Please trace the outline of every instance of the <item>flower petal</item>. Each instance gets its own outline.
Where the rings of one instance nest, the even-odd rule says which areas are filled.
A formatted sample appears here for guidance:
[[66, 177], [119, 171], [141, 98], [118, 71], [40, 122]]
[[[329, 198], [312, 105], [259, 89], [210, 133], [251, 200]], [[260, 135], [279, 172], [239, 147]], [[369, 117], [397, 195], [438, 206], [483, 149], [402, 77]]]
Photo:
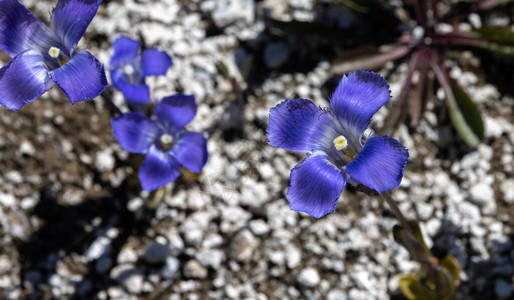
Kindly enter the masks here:
[[202, 169], [206, 162], [208, 157], [206, 141], [204, 137], [201, 133], [191, 132], [184, 132], [180, 138], [177, 142], [172, 151], [173, 154], [181, 165], [182, 165], [190, 171], [196, 173], [201, 173]]
[[46, 91], [53, 86], [53, 82], [51, 81], [44, 63], [42, 55], [38, 52], [34, 50], [29, 50], [19, 54], [0, 69], [0, 104], [10, 110], [18, 110], [25, 105], [35, 100]]
[[328, 112], [321, 109], [315, 105], [312, 101], [305, 99], [287, 99], [270, 110], [269, 124], [267, 130], [267, 135], [270, 145], [292, 151], [305, 153], [317, 150], [326, 150], [332, 146], [333, 139], [340, 135], [337, 131], [332, 118]]
[[63, 91], [73, 104], [80, 101], [89, 100], [99, 95], [107, 85], [107, 81], [103, 65], [91, 54], [84, 50], [82, 50], [74, 55], [68, 62], [61, 67], [49, 73], [54, 81]]
[[339, 198], [346, 185], [346, 175], [331, 163], [325, 155], [317, 154], [308, 157], [294, 167], [291, 173], [290, 185], [287, 194], [287, 198], [290, 203], [290, 207], [292, 210], [304, 212], [314, 217], [319, 218], [329, 213], [334, 212]]
[[115, 71], [111, 73], [111, 77], [113, 86], [122, 92], [126, 100], [134, 102], [143, 103], [150, 102], [150, 92], [149, 87], [143, 84], [132, 84], [125, 80], [124, 75], [122, 71]]
[[168, 68], [172, 66], [172, 60], [170, 56], [164, 52], [154, 49], [145, 49], [142, 54], [142, 60], [141, 60], [143, 76], [165, 75], [168, 69]]
[[330, 100], [331, 110], [348, 135], [353, 138], [353, 143], [359, 143], [363, 133], [369, 125], [372, 117], [390, 98], [390, 94], [389, 87], [384, 79], [377, 73], [358, 70], [359, 71], [349, 73], [348, 76], [343, 76]]
[[157, 123], [139, 112], [130, 112], [121, 115], [111, 120], [113, 131], [116, 138], [123, 149], [129, 152], [136, 153], [146, 153], [149, 148], [158, 137], [160, 133]]
[[137, 41], [124, 36], [120, 36], [112, 43], [113, 50], [113, 54], [110, 60], [109, 65], [110, 68], [113, 69], [119, 68], [128, 63], [130, 63], [137, 59], [138, 54], [140, 46], [140, 43]]
[[17, 0], [2, 0], [0, 3], [0, 48], [12, 57], [24, 51], [38, 46], [42, 49], [48, 49], [51, 45], [56, 46], [58, 42], [53, 38], [49, 28], [33, 15], [32, 12]]
[[51, 27], [55, 33], [64, 43], [71, 52], [75, 47], [86, 30], [89, 24], [95, 15], [102, 0], [59, 0], [51, 15]]
[[192, 95], [177, 94], [175, 95], [163, 98], [160, 102], [156, 104], [155, 111], [155, 115], [161, 124], [163, 124], [171, 134], [176, 134], [182, 130], [188, 123], [194, 119], [196, 113], [197, 107], [194, 96]]
[[180, 175], [180, 166], [177, 160], [173, 156], [160, 150], [154, 145], [152, 145], [144, 161], [139, 170], [139, 177], [143, 190], [147, 191], [151, 191], [161, 187], [175, 180]]
[[363, 148], [351, 162], [345, 167], [353, 179], [360, 183], [381, 193], [390, 189], [398, 187], [403, 176], [403, 172], [409, 157], [408, 150], [398, 141], [390, 137], [382, 135], [377, 135], [370, 138], [366, 141]]

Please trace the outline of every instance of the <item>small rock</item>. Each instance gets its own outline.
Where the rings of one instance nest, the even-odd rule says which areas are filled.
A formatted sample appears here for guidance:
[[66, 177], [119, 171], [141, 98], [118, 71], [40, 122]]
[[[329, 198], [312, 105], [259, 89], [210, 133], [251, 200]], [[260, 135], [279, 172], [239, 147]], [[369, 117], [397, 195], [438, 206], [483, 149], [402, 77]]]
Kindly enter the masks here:
[[314, 287], [318, 285], [320, 281], [320, 277], [318, 272], [316, 269], [309, 267], [310, 268], [303, 269], [300, 273], [297, 278], [297, 282], [301, 285], [305, 287], [310, 288]]
[[145, 259], [148, 263], [153, 264], [163, 263], [166, 259], [167, 256], [169, 252], [167, 246], [160, 243], [152, 243], [147, 247], [145, 251], [144, 256]]
[[34, 147], [31, 143], [27, 141], [23, 141], [20, 145], [19, 149], [18, 150], [19, 154], [23, 156], [34, 156], [35, 152], [35, 148]]
[[301, 262], [301, 253], [297, 248], [293, 246], [289, 246], [286, 250], [286, 263], [288, 268], [293, 269], [299, 266]]
[[332, 290], [328, 293], [327, 298], [327, 300], [346, 300], [348, 299], [347, 294], [340, 290]]
[[246, 261], [250, 260], [252, 256], [257, 242], [256, 242], [255, 238], [250, 231], [245, 229], [239, 232], [234, 238], [231, 243], [229, 252], [231, 257], [237, 260], [242, 261]]
[[174, 277], [178, 270], [180, 265], [180, 263], [178, 259], [174, 257], [167, 257], [166, 260], [165, 266], [163, 268], [161, 272], [163, 278], [169, 279]]
[[476, 203], [481, 205], [486, 203], [490, 201], [494, 201], [494, 192], [491, 186], [485, 183], [478, 183], [471, 188], [470, 193], [473, 201]]
[[16, 205], [16, 200], [13, 195], [9, 194], [0, 193], [0, 204], [4, 206], [5, 207], [14, 207], [15, 203]]
[[184, 273], [185, 277], [190, 278], [200, 279], [204, 279], [206, 278], [208, 274], [207, 269], [203, 266], [196, 260], [190, 260], [185, 264], [184, 269]]
[[514, 204], [514, 179], [507, 179], [501, 184], [500, 188], [502, 192], [504, 200], [507, 204]]
[[92, 261], [97, 259], [104, 255], [110, 254], [109, 253], [111, 249], [111, 240], [103, 236], [100, 236], [94, 241], [88, 249], [86, 253], [86, 256], [88, 261]]
[[212, 13], [212, 17], [215, 24], [220, 28], [226, 27], [227, 26], [238, 21], [248, 24], [254, 21], [254, 0], [220, 0], [216, 8]]
[[96, 261], [95, 266], [95, 270], [98, 274], [102, 274], [106, 273], [108, 269], [112, 266], [112, 260], [109, 256], [105, 255], [103, 256], [102, 256]]
[[506, 281], [502, 279], [497, 279], [495, 282], [495, 292], [498, 297], [502, 299], [506, 299], [507, 298], [512, 294], [513, 290], [512, 284], [511, 284]]
[[222, 250], [214, 249], [210, 249], [206, 248], [208, 249], [202, 249], [198, 252], [197, 253], [195, 257], [201, 264], [207, 267], [213, 267], [214, 269], [218, 269], [225, 258], [225, 254]]
[[95, 160], [95, 166], [98, 171], [103, 172], [112, 171], [114, 167], [115, 163], [115, 160], [111, 149], [104, 149], [106, 150], [99, 151], [96, 153]]
[[271, 69], [279, 68], [281, 66], [288, 60], [290, 53], [290, 49], [285, 42], [275, 42], [267, 45], [264, 51], [264, 60], [267, 67]]
[[258, 220], [253, 220], [249, 222], [249, 227], [253, 234], [257, 236], [260, 236], [266, 234], [270, 231], [269, 225], [264, 221], [261, 219], [256, 219]]
[[115, 267], [111, 270], [110, 277], [118, 282], [127, 290], [131, 293], [136, 294], [141, 293], [143, 285], [143, 276], [140, 270], [134, 266], [130, 264], [123, 264]]

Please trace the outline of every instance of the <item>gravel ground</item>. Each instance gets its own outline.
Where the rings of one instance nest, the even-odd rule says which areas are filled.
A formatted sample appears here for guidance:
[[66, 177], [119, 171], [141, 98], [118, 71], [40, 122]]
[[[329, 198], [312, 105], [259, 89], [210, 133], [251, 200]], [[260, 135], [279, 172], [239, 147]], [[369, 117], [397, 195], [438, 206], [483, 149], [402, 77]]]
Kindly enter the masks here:
[[[276, 35], [263, 21], [263, 15], [283, 20], [313, 20], [313, 0], [270, 1], [236, 0], [229, 1], [105, 0], [78, 47], [85, 47], [107, 65], [112, 41], [121, 34], [143, 40], [145, 45], [168, 51], [175, 63], [165, 76], [149, 80], [155, 99], [178, 92], [195, 94], [199, 112], [188, 128], [208, 134], [209, 159], [200, 178], [180, 177], [161, 197], [131, 188], [131, 162], [138, 159], [123, 151], [115, 140], [109, 125], [112, 114], [101, 98], [72, 106], [57, 87], [17, 113], [0, 108], [0, 295], [5, 299], [340, 299], [402, 299], [398, 290], [398, 276], [417, 270], [417, 265], [409, 261], [408, 253], [393, 241], [391, 230], [396, 220], [379, 199], [347, 189], [342, 195], [335, 213], [319, 220], [290, 210], [285, 198], [291, 169], [302, 157], [267, 145], [265, 133], [269, 109], [287, 98], [305, 97], [324, 107], [334, 85], [330, 62], [345, 46], [319, 37]], [[435, 255], [453, 254], [462, 266], [458, 299], [514, 299], [514, 259], [514, 144], [513, 99], [510, 93], [498, 89], [482, 71], [475, 74], [448, 62], [451, 73], [474, 99], [484, 115], [487, 137], [476, 150], [465, 147], [450, 125], [439, 90], [417, 129], [401, 125], [394, 135], [411, 151], [401, 186], [392, 193], [405, 215], [418, 219]], [[21, 0], [44, 21], [56, 1]], [[355, 16], [339, 7], [331, 16], [344, 29], [359, 23]], [[395, 100], [408, 66], [402, 63], [388, 79]], [[512, 28], [513, 17], [502, 10], [479, 17], [484, 24], [502, 21]], [[223, 62], [241, 91], [241, 97], [234, 97], [233, 84], [220, 73], [219, 62]], [[391, 102], [374, 117], [373, 128], [381, 128]], [[240, 69], [249, 60], [252, 66], [248, 82], [244, 81]], [[114, 91], [113, 100], [123, 106], [122, 94]], [[381, 74], [388, 74], [393, 66], [388, 64]], [[2, 52], [0, 59], [4, 63], [10, 59]], [[482, 61], [472, 58], [480, 69]]]

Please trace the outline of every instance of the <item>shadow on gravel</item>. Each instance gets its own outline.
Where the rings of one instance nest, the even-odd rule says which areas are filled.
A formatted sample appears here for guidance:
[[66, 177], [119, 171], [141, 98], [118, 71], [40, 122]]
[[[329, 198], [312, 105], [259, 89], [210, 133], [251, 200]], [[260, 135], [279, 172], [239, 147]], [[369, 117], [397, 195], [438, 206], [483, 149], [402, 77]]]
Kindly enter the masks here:
[[91, 299], [100, 290], [111, 284], [109, 274], [112, 264], [108, 264], [107, 269], [102, 273], [98, 273], [95, 267], [96, 259], [90, 262], [84, 261], [79, 261], [76, 255], [84, 255], [94, 241], [100, 236], [106, 236], [108, 230], [115, 228], [119, 234], [109, 240], [111, 248], [106, 255], [114, 263], [120, 251], [130, 236], [137, 235], [144, 235], [155, 212], [148, 210], [144, 212], [145, 216], [136, 219], [135, 214], [127, 209], [127, 198], [123, 188], [119, 188], [107, 196], [93, 199], [87, 199], [78, 205], [70, 206], [58, 204], [55, 195], [48, 189], [41, 191], [41, 199], [31, 215], [39, 218], [42, 226], [36, 231], [24, 242], [17, 247], [20, 254], [20, 264], [22, 268], [20, 276], [25, 299], [48, 299], [52, 298], [52, 292], [48, 290], [48, 282], [52, 280], [52, 276], [58, 272], [57, 262], [66, 264], [65, 269], [73, 270], [72, 274], [82, 274], [82, 279], [75, 284], [75, 293], [71, 299]]
[[[499, 234], [497, 239], [489, 238], [485, 235], [482, 237], [478, 237], [470, 233], [463, 233], [460, 226], [449, 221], [445, 220], [433, 239], [434, 245], [431, 250], [436, 257], [441, 259], [448, 254], [455, 256], [461, 266], [461, 270], [465, 275], [459, 286], [455, 295], [456, 300], [465, 300], [500, 299], [497, 294], [498, 283], [502, 281], [509, 285], [511, 284], [514, 273], [514, 259], [513, 254], [514, 235], [505, 236]], [[486, 253], [491, 253], [488, 259], [481, 258], [480, 248], [484, 249]]]

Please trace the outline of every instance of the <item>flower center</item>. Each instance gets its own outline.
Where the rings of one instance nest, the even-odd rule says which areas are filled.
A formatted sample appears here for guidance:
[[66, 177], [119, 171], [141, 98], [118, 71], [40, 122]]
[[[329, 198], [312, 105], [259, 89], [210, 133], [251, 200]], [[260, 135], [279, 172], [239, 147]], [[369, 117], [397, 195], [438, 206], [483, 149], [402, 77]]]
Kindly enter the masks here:
[[345, 159], [349, 162], [355, 158], [356, 154], [355, 149], [354, 151], [353, 147], [348, 146], [348, 141], [343, 135], [339, 135], [341, 136], [336, 137], [333, 141], [335, 148], [339, 151], [344, 150], [345, 154]]
[[348, 145], [348, 142], [346, 138], [342, 135], [341, 135], [337, 137], [333, 140], [334, 145], [337, 150], [341, 150], [345, 149]]
[[128, 75], [132, 75], [134, 72], [135, 71], [133, 66], [131, 65], [125, 65], [123, 69], [123, 72]]
[[53, 46], [48, 50], [48, 54], [53, 58], [57, 59], [59, 57], [60, 53], [60, 49], [56, 47], [53, 47]]
[[52, 58], [56, 59], [59, 65], [59, 66], [63, 66], [68, 60], [67, 56], [61, 55], [61, 51], [59, 48], [52, 46], [48, 51], [48, 55]]
[[167, 134], [162, 134], [160, 137], [160, 145], [161, 149], [166, 150], [164, 151], [171, 149], [174, 143], [173, 138], [171, 135]]

